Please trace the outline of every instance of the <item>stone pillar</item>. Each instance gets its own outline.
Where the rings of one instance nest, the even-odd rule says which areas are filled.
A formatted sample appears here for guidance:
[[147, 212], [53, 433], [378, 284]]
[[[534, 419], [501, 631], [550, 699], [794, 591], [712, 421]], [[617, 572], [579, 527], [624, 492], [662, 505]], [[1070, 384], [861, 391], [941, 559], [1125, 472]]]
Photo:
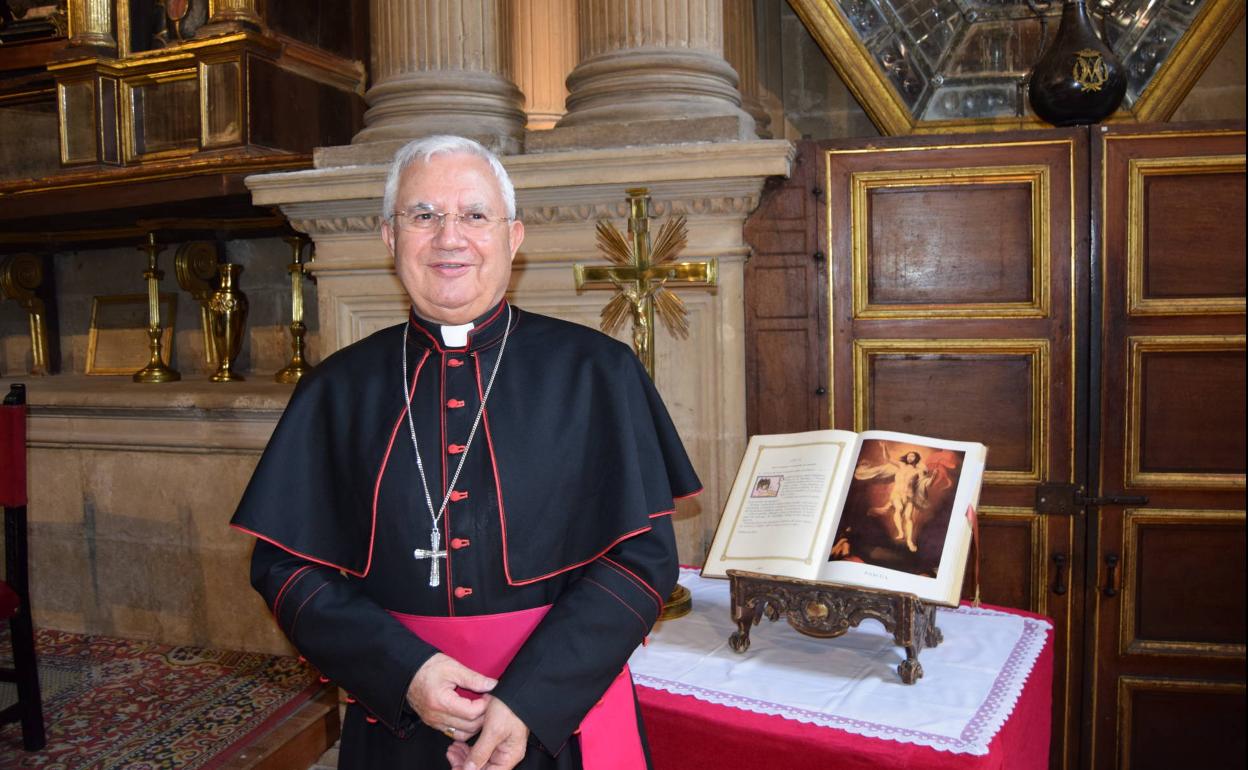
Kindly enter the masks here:
[[768, 128], [771, 118], [760, 98], [759, 75], [757, 60], [755, 12], [753, 0], [724, 0], [724, 57], [738, 74], [738, 89], [741, 95], [742, 108], [754, 118], [757, 135], [762, 138], [772, 138]]
[[113, 13], [110, 0], [70, 0], [69, 11], [70, 46], [116, 49], [116, 40], [113, 33]]
[[365, 126], [353, 139], [353, 144], [380, 142], [395, 143], [434, 133], [466, 134], [503, 153], [518, 152], [525, 122], [522, 95], [510, 78], [510, 37], [506, 0], [370, 0], [370, 28], [373, 85], [364, 96], [369, 106], [364, 118]]
[[516, 83], [525, 96], [525, 110], [528, 116], [527, 129], [540, 130], [552, 128], [565, 113], [565, 102], [567, 95], [566, 79], [577, 63], [578, 40], [577, 35], [577, 0], [513, 0], [514, 12], [512, 46]]
[[[569, 78], [568, 112], [557, 126], [577, 128], [593, 126], [609, 133], [616, 143], [631, 143], [633, 132], [650, 142], [743, 139], [754, 138], [753, 119], [742, 110], [736, 74], [723, 55], [723, 0], [641, 0], [625, 3], [614, 0], [579, 0], [580, 62]], [[649, 124], [632, 132], [626, 124], [643, 122]]]

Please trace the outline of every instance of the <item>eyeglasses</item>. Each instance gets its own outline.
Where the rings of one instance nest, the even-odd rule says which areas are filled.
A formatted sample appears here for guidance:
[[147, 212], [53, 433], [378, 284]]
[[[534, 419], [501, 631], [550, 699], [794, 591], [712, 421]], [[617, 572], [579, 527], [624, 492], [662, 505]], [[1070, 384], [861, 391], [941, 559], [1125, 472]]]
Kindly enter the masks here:
[[460, 227], [476, 231], [484, 231], [496, 223], [512, 221], [510, 217], [491, 217], [479, 212], [455, 213], [423, 209], [418, 209], [394, 211], [393, 218], [400, 229], [411, 231], [434, 232], [444, 227], [448, 217], [454, 220]]

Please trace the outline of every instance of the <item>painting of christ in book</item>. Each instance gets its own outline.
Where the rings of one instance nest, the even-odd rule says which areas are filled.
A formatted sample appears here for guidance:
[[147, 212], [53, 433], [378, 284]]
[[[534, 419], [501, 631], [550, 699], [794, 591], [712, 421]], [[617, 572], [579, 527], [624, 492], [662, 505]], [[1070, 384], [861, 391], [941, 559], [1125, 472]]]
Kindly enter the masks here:
[[964, 459], [964, 452], [881, 439], [868, 439], [863, 441], [828, 561], [854, 561], [926, 577], [935, 577], [941, 560]]

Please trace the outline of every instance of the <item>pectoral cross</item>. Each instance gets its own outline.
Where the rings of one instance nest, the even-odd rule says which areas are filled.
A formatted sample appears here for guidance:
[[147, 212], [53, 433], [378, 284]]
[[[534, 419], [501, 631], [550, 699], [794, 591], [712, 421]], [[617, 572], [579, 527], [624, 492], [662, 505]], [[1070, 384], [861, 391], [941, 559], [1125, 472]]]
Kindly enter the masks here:
[[412, 555], [416, 559], [430, 559], [431, 563], [430, 576], [428, 586], [437, 587], [440, 583], [440, 565], [438, 560], [447, 557], [447, 550], [439, 550], [440, 542], [440, 529], [436, 523], [430, 531], [430, 539], [431, 545], [429, 550], [415, 548]]
[[633, 348], [653, 380], [655, 373], [654, 344], [654, 326], [656, 311], [670, 333], [683, 339], [688, 336], [687, 312], [682, 301], [670, 288], [670, 283], [712, 287], [717, 283], [717, 263], [714, 259], [695, 262], [675, 262], [676, 257], [686, 244], [687, 232], [683, 215], [669, 218], [660, 228], [652, 249], [649, 228], [650, 195], [645, 187], [626, 190], [630, 212], [626, 239], [608, 219], [597, 222], [597, 245], [612, 264], [603, 266], [573, 265], [577, 289], [614, 288], [617, 293], [602, 310], [600, 327], [607, 333], [614, 333], [628, 316], [632, 318]]

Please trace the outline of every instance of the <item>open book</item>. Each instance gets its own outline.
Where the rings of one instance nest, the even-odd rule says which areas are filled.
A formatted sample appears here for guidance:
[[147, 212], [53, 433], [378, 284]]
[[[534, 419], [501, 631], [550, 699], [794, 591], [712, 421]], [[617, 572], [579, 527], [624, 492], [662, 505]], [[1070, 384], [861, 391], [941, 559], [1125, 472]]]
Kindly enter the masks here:
[[701, 574], [708, 577], [725, 577], [728, 568], [914, 594], [930, 602], [957, 605], [973, 531], [968, 509], [977, 504], [988, 448], [978, 443], [948, 441], [885, 431], [822, 430], [802, 433], [753, 436], [750, 440]]

